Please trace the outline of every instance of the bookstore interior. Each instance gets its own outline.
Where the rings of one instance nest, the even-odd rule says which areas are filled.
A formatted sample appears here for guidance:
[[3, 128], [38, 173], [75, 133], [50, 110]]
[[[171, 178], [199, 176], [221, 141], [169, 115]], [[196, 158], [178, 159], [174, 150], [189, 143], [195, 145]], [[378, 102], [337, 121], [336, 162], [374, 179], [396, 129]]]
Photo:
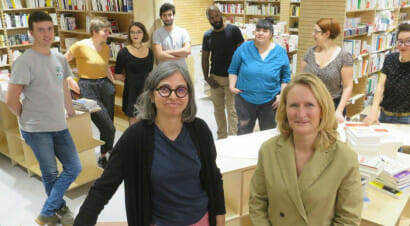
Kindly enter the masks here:
[[[128, 27], [131, 21], [139, 21], [145, 24], [150, 33], [161, 25], [158, 14], [159, 6], [166, 2], [172, 2], [177, 10], [175, 24], [186, 29], [190, 35], [192, 46], [201, 46], [202, 36], [210, 27], [204, 11], [208, 6], [215, 5], [222, 13], [224, 20], [239, 27], [245, 40], [254, 40], [257, 19], [271, 17], [275, 20], [273, 41], [285, 48], [288, 54], [292, 76], [299, 72], [305, 53], [314, 43], [312, 36], [313, 27], [319, 18], [332, 17], [340, 23], [343, 31], [334, 41], [353, 56], [353, 89], [347, 105], [347, 118], [352, 119], [339, 128], [342, 140], [359, 154], [360, 170], [363, 182], [364, 204], [362, 218], [362, 225], [410, 225], [410, 143], [408, 137], [410, 133], [410, 125], [391, 125], [383, 124], [370, 126], [359, 122], [371, 104], [386, 55], [396, 51], [397, 25], [409, 20], [410, 0], [212, 0], [200, 0], [196, 1], [180, 0], [166, 1], [162, 0], [147, 1], [129, 0], [0, 0], [0, 154], [8, 158], [13, 166], [20, 167], [27, 171], [28, 176], [41, 176], [39, 165], [30, 148], [21, 137], [18, 125], [18, 119], [9, 111], [5, 101], [7, 84], [13, 64], [24, 51], [31, 47], [33, 41], [28, 31], [28, 18], [31, 12], [42, 10], [48, 13], [53, 19], [55, 35], [53, 49], [64, 54], [76, 41], [90, 37], [89, 28], [90, 19], [95, 16], [106, 17], [112, 26], [108, 42], [110, 50], [110, 66], [113, 71], [118, 51], [126, 45]], [[218, 154], [217, 162], [223, 175], [226, 207], [226, 225], [251, 225], [248, 210], [249, 184], [255, 169], [259, 147], [262, 142], [276, 134], [276, 130], [254, 132], [241, 138], [235, 136], [215, 141]], [[90, 112], [99, 111], [98, 104], [84, 100], [75, 100], [74, 106], [83, 113], [68, 119], [68, 126], [78, 151], [83, 168], [82, 173], [68, 190], [72, 190], [95, 181], [104, 171], [96, 165], [95, 148], [103, 144], [92, 132]], [[128, 125], [127, 117], [121, 110], [124, 82], [115, 81], [115, 125], [117, 130], [124, 131]], [[189, 56], [187, 61], [189, 70], [195, 81], [203, 77], [197, 56]], [[205, 97], [209, 94], [209, 86], [205, 83], [201, 83]], [[69, 63], [75, 76], [77, 70], [74, 63]], [[402, 152], [396, 152], [401, 147]]]

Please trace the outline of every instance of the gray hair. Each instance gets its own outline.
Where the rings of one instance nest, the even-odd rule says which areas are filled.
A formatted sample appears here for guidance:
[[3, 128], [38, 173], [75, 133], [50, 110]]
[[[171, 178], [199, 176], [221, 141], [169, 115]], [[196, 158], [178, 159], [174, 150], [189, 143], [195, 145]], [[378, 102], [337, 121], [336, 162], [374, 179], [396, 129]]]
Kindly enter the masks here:
[[197, 108], [196, 107], [193, 84], [190, 77], [188, 70], [174, 62], [163, 62], [155, 68], [147, 78], [144, 85], [144, 90], [138, 99], [136, 107], [138, 113], [137, 118], [148, 120], [152, 123], [154, 122], [156, 115], [156, 107], [152, 100], [154, 93], [155, 89], [160, 82], [170, 76], [177, 72], [181, 74], [187, 84], [188, 92], [188, 103], [182, 114], [182, 122], [189, 122], [193, 121], [196, 115]]

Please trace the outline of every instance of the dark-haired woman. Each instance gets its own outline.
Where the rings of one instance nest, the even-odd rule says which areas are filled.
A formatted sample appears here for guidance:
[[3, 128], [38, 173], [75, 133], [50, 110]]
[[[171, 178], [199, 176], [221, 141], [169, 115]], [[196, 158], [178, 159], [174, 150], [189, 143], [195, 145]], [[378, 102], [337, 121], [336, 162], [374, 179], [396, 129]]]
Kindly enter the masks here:
[[340, 25], [334, 18], [321, 18], [316, 23], [312, 35], [316, 43], [316, 45], [308, 49], [301, 64], [301, 71], [308, 72], [316, 75], [324, 82], [334, 101], [336, 116], [339, 123], [343, 123], [344, 119], [345, 109], [347, 102], [351, 95], [353, 86], [353, 59], [351, 54], [336, 45], [335, 41], [334, 41], [340, 32]]
[[135, 226], [166, 225], [223, 226], [225, 221], [225, 212], [224, 195], [221, 174], [216, 165], [216, 152], [212, 134], [204, 121], [196, 117], [196, 108], [193, 84], [186, 69], [174, 62], [163, 62], [155, 68], [146, 80], [143, 92], [140, 97], [137, 105], [139, 122], [132, 125], [125, 131], [115, 146], [107, 166], [102, 175], [91, 188], [75, 220], [74, 226], [87, 226], [95, 225], [99, 213], [110, 199], [120, 184], [124, 181], [125, 201], [128, 225]]
[[135, 22], [130, 25], [128, 32], [128, 40], [129, 44], [124, 48], [119, 51], [116, 61], [115, 70], [115, 78], [124, 81], [124, 86], [122, 108], [123, 112], [128, 116], [130, 126], [138, 121], [136, 117], [137, 113], [135, 107], [137, 99], [142, 92], [145, 80], [148, 76], [149, 72], [151, 72], [153, 67], [154, 59], [152, 50], [142, 44], [149, 40], [149, 36], [145, 27], [141, 22]]
[[256, 119], [258, 119], [260, 129], [264, 130], [276, 127], [275, 116], [275, 111], [279, 104], [279, 96], [280, 92], [290, 80], [290, 69], [289, 60], [285, 49], [279, 45], [272, 42], [273, 34], [273, 25], [271, 21], [267, 19], [260, 19], [256, 25], [255, 40], [246, 42], [236, 49], [234, 54], [228, 71], [229, 75], [229, 84], [231, 92], [235, 93], [235, 103], [238, 119], [238, 135], [250, 133], [254, 130]]

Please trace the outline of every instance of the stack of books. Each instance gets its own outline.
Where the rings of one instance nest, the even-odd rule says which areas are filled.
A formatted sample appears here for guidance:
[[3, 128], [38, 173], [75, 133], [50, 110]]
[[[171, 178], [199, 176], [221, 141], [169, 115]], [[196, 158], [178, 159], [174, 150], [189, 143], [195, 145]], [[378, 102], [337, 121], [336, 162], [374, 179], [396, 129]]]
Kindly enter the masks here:
[[403, 144], [400, 140], [393, 136], [393, 135], [388, 129], [376, 126], [370, 126], [366, 124], [362, 123], [348, 123], [345, 128], [347, 144], [355, 151], [360, 155], [369, 156], [377, 156], [383, 154], [395, 158], [398, 148]]
[[378, 156], [368, 157], [369, 156], [358, 155], [359, 163], [359, 168], [362, 179], [366, 180], [367, 181], [371, 181], [378, 177], [383, 170], [384, 165], [383, 162], [382, 156]]
[[79, 98], [81, 99], [73, 100], [73, 105], [75, 110], [89, 112], [93, 112], [101, 110], [100, 106], [99, 106], [95, 100], [93, 100], [85, 98]]
[[381, 191], [395, 198], [401, 198], [405, 192], [410, 192], [410, 166], [403, 164], [396, 160], [383, 155], [378, 157], [381, 162], [383, 168], [378, 176], [372, 181], [368, 183], [371, 187]]

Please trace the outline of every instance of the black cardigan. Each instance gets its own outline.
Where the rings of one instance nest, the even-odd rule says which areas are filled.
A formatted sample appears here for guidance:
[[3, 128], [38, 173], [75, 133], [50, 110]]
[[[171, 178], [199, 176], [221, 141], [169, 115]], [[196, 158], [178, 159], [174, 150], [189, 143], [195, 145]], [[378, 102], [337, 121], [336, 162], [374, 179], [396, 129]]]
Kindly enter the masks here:
[[[123, 180], [124, 182], [125, 198], [127, 219], [130, 226], [149, 226], [151, 223], [151, 183], [150, 179], [154, 147], [154, 125], [144, 120], [133, 125], [127, 129], [116, 144], [109, 161], [102, 175], [91, 188], [75, 219], [74, 226], [82, 226], [95, 225], [99, 214], [104, 207], [113, 195]], [[221, 215], [225, 214], [225, 209], [222, 177], [219, 170], [216, 165], [216, 151], [212, 135], [207, 125], [203, 120], [196, 118], [193, 122], [185, 123], [189, 131], [192, 140], [198, 152], [201, 162], [200, 178], [201, 184], [207, 193], [208, 197], [208, 206], [209, 222], [211, 226], [216, 225], [216, 215]]]

